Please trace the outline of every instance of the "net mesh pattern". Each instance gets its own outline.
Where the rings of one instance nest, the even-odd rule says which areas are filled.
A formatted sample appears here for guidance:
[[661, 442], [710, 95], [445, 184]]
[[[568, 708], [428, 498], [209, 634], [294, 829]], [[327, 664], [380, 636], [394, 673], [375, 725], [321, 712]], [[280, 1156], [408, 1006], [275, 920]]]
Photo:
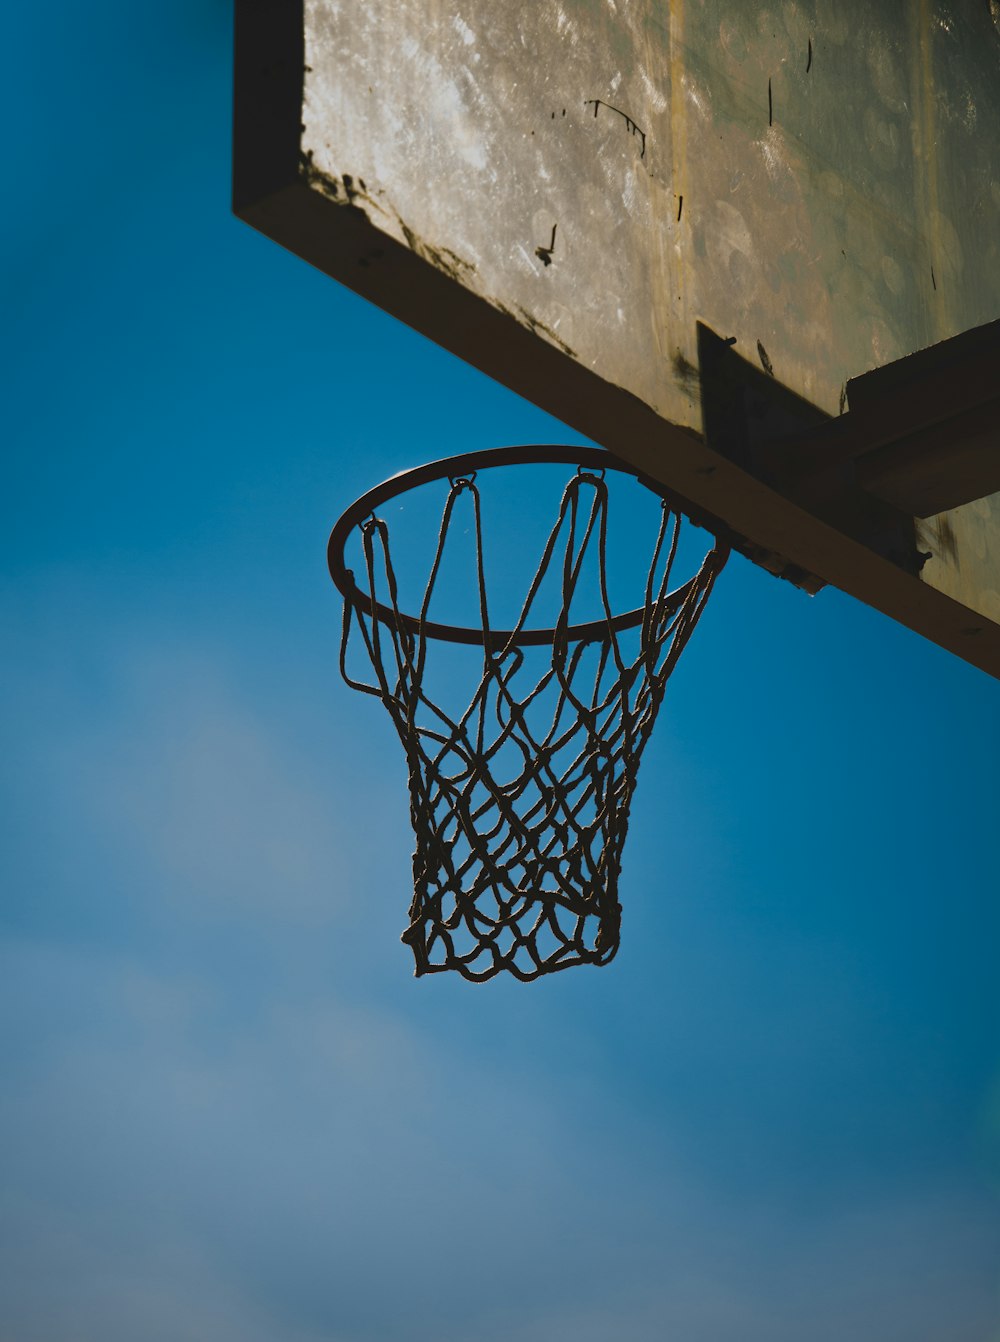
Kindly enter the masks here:
[[[607, 591], [608, 488], [602, 476], [581, 468], [567, 485], [514, 631], [499, 639], [490, 629], [483, 555], [480, 495], [474, 477], [452, 480], [418, 619], [401, 616], [387, 522], [372, 515], [361, 527], [368, 597], [374, 608], [380, 589], [388, 592], [384, 619], [375, 618], [355, 600], [346, 602], [340, 668], [349, 685], [381, 698], [405, 749], [415, 846], [410, 922], [402, 938], [413, 951], [417, 976], [450, 969], [478, 982], [505, 971], [525, 981], [579, 964], [607, 964], [618, 950], [621, 912], [617, 889], [638, 765], [672, 670], [693, 631], [728, 551], [716, 544], [693, 577], [671, 588], [682, 518], [664, 503], [647, 578], [640, 623], [628, 632], [616, 629]], [[483, 629], [481, 674], [464, 709], [449, 712], [433, 700], [428, 687], [428, 613], [458, 497], [467, 491], [472, 497], [479, 606]], [[551, 642], [541, 649], [518, 644], [549, 570], [559, 578], [560, 606]], [[570, 613], [589, 555], [596, 566], [602, 620], [597, 636], [574, 638]], [[358, 679], [348, 671], [349, 647], [358, 634], [369, 657], [375, 681]]]

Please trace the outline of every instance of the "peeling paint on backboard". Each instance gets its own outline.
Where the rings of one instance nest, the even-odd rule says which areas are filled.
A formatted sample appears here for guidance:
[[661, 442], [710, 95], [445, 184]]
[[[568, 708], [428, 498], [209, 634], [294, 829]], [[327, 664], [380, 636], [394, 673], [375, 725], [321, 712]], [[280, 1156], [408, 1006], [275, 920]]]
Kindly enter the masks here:
[[[849, 379], [1000, 316], [1000, 33], [992, 0], [960, 6], [950, 0], [884, 5], [865, 0], [766, 0], [750, 5], [720, 0], [540, 0], [529, 7], [468, 0], [446, 9], [433, 0], [238, 0], [238, 10], [261, 35], [251, 100], [243, 99], [237, 138], [243, 216], [669, 485], [683, 498], [779, 555], [803, 543], [812, 556], [795, 561], [921, 628], [922, 585], [948, 597], [924, 631], [954, 647], [963, 610], [994, 585], [976, 574], [981, 537], [978, 514], [947, 516], [913, 594], [882, 570], [877, 593], [866, 556], [802, 522], [740, 471], [728, 469], [703, 439], [705, 396], [697, 332], [707, 328], [818, 414], [840, 415]], [[452, 285], [447, 292], [393, 253], [396, 244]], [[269, 136], [282, 147], [263, 158], [286, 165], [267, 171], [254, 160], [255, 145]], [[276, 61], [267, 49], [268, 23], [288, 44]], [[288, 180], [286, 142], [294, 135], [296, 183]], [[490, 324], [486, 313], [507, 314], [519, 333]], [[421, 290], [414, 305], [402, 285]]]

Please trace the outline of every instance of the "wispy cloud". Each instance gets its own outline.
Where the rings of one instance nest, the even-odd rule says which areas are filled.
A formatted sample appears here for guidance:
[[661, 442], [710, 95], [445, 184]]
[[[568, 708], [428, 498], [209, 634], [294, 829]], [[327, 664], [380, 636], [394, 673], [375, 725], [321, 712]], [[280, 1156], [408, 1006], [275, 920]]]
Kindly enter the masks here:
[[[324, 919], [343, 911], [353, 889], [346, 836], [358, 821], [348, 799], [337, 798], [312, 757], [290, 743], [289, 735], [239, 688], [232, 668], [210, 649], [160, 638], [130, 640], [119, 632], [106, 637], [97, 656], [88, 648], [92, 665], [45, 666], [45, 685], [32, 690], [42, 700], [35, 721], [53, 724], [31, 740], [31, 767], [21, 786], [36, 789], [40, 810], [48, 803], [63, 825], [59, 843], [78, 850], [82, 866], [95, 856], [133, 882], [139, 902], [160, 898], [193, 912], [280, 916], [282, 920]], [[34, 672], [28, 648], [27, 666], [8, 668], [26, 679]]]
[[660, 1150], [630, 1144], [628, 1121], [598, 1103], [580, 1108], [567, 1095], [430, 1035], [401, 1015], [327, 993], [308, 1001], [278, 1000], [240, 1021], [227, 1020], [226, 985], [150, 973], [127, 958], [19, 943], [5, 947], [2, 978], [32, 1049], [8, 1049], [7, 1089], [0, 1106], [0, 1136], [11, 1173], [2, 1218], [5, 1284], [1, 1316], [19, 1338], [182, 1339], [245, 1342], [277, 1333], [296, 1342], [479, 1338], [486, 1342], [597, 1342], [613, 1334], [645, 1342], [671, 1335], [737, 1342], [798, 1342], [799, 1338], [956, 1339], [981, 1342], [994, 1304], [982, 1291], [984, 1246], [996, 1241], [989, 1198], [932, 1182], [847, 1197], [839, 1210], [741, 1205]]
[[[0, 943], [0, 1144], [7, 1169], [0, 1215], [0, 1335], [22, 1342], [321, 1342], [664, 1342], [796, 1342], [850, 1337], [872, 1342], [983, 1342], [997, 1317], [992, 1256], [1000, 1255], [994, 1197], [961, 1162], [933, 1173], [902, 1164], [884, 1179], [867, 1169], [839, 1190], [835, 1173], [817, 1173], [816, 1141], [793, 1130], [815, 1113], [817, 1081], [805, 1073], [818, 1038], [849, 1052], [866, 1024], [838, 1007], [826, 1021], [805, 989], [794, 1049], [782, 1054], [778, 1000], [742, 981], [741, 1062], [732, 1053], [716, 998], [646, 976], [642, 992], [614, 994], [615, 978], [525, 992], [464, 993], [440, 982], [373, 992], [355, 943], [318, 972], [309, 950], [343, 941], [387, 840], [365, 844], [366, 874], [349, 869], [371, 800], [335, 788], [268, 697], [244, 690], [230, 660], [191, 640], [110, 629], [63, 662], [64, 639], [15, 647], [10, 663], [21, 705], [31, 701], [31, 741], [14, 721], [20, 760], [7, 817], [26, 816], [11, 876], [32, 886], [34, 917]], [[77, 904], [105, 901], [108, 883], [149, 918], [119, 938], [63, 929]], [[767, 1170], [736, 1185], [706, 1157], [755, 1122], [743, 1155], [766, 1154]], [[362, 909], [392, 937], [402, 910], [386, 898]], [[679, 1134], [701, 1115], [716, 1135], [700, 1147]], [[719, 1073], [691, 1107], [698, 1068]], [[753, 1087], [774, 1087], [771, 1105], [751, 1104]], [[608, 1061], [627, 1047], [633, 1071]], [[781, 1072], [803, 1071], [780, 1089]]]

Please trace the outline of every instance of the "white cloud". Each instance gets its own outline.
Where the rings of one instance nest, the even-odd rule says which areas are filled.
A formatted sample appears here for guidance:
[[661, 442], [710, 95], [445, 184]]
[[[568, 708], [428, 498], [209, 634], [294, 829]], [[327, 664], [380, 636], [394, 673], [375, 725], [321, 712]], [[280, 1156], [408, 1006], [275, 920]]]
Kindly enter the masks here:
[[[62, 633], [47, 649], [16, 647], [11, 662], [35, 732], [10, 796], [28, 812], [48, 800], [61, 879], [81, 905], [100, 909], [106, 884], [117, 880], [138, 906], [184, 916], [146, 920], [114, 941], [100, 924], [62, 936], [68, 897], [39, 886], [37, 904], [53, 903], [49, 927], [0, 944], [0, 1021], [4, 1022], [0, 1141], [7, 1173], [0, 1211], [0, 1335], [22, 1342], [264, 1342], [599, 1342], [616, 1335], [637, 1342], [705, 1337], [713, 1342], [787, 1342], [848, 1336], [863, 1342], [981, 1342], [996, 1315], [989, 1255], [1000, 1249], [994, 1202], [964, 1167], [836, 1186], [808, 1132], [795, 1159], [779, 1150], [815, 1102], [817, 1079], [778, 1084], [787, 1071], [805, 1074], [818, 1040], [849, 1049], [865, 1023], [832, 1006], [829, 1021], [807, 1017], [787, 1054], [774, 999], [738, 977], [735, 990], [747, 1003], [746, 1058], [734, 1059], [730, 1012], [709, 1023], [717, 999], [648, 976], [474, 991], [440, 981], [374, 990], [354, 946], [318, 966], [309, 949], [338, 941], [359, 887], [344, 869], [340, 837], [365, 838], [364, 920], [401, 923], [400, 872], [387, 899], [372, 901], [371, 878], [386, 842], [367, 839], [364, 815], [374, 806], [369, 786], [332, 793], [320, 764], [263, 696], [243, 690], [225, 658], [162, 638], [104, 635], [74, 664], [61, 664]], [[706, 1157], [740, 1134], [740, 1103], [751, 1088], [775, 1090], [773, 1126], [762, 1139], [760, 1102], [746, 1151], [765, 1153], [782, 1186], [770, 1192], [762, 1175], [733, 1188]], [[719, 1133], [702, 1146], [679, 1135], [697, 1068], [718, 1073]], [[404, 827], [400, 763], [387, 786]], [[240, 953], [227, 954], [234, 928], [245, 937]], [[284, 928], [287, 955], [270, 954]]]
[[983, 1290], [982, 1256], [997, 1239], [990, 1200], [970, 1188], [927, 1180], [903, 1187], [846, 1190], [840, 1206], [788, 1208], [734, 1198], [671, 1156], [666, 1135], [646, 1130], [592, 1084], [568, 1087], [504, 1067], [393, 1012], [327, 993], [297, 1000], [292, 991], [230, 1019], [227, 985], [151, 972], [127, 957], [8, 944], [0, 969], [30, 1047], [8, 1069], [0, 1110], [0, 1138], [11, 1175], [0, 1221], [7, 1277], [0, 1322], [18, 1341], [251, 1341], [279, 1335], [294, 1342], [381, 1342], [385, 1339], [508, 1342], [660, 1342], [664, 1336], [712, 1338], [713, 1342], [797, 1342], [802, 1337], [980, 1342], [994, 1306]]
[[356, 819], [317, 770], [314, 760], [291, 744], [282, 724], [266, 718], [267, 704], [254, 703], [234, 685], [231, 671], [217, 655], [164, 640], [141, 644], [111, 639], [101, 649], [102, 693], [97, 695], [85, 675], [68, 673], [48, 691], [67, 727], [35, 742], [40, 788], [61, 798], [61, 816], [88, 833], [83, 847], [97, 842], [136, 885], [136, 900], [167, 899], [174, 907], [249, 915], [276, 914], [284, 920], [329, 918], [351, 898], [350, 843], [342, 841]]

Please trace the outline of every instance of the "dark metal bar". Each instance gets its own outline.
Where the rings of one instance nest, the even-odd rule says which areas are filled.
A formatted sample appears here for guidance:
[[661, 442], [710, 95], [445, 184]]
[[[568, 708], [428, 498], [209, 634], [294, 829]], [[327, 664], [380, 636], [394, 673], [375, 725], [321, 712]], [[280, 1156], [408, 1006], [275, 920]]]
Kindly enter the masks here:
[[[461, 454], [396, 474], [364, 494], [343, 513], [330, 534], [327, 553], [330, 576], [345, 598], [360, 610], [391, 626], [398, 620], [393, 609], [375, 602], [357, 585], [344, 560], [344, 549], [351, 532], [387, 501], [425, 484], [465, 476], [494, 467], [536, 464], [568, 464], [601, 471], [611, 469], [633, 477], [670, 506], [671, 500], [663, 490], [630, 465], [601, 448], [566, 445], [516, 445]], [[419, 620], [402, 612], [399, 618], [408, 631], [438, 640], [482, 647], [487, 639], [482, 629]], [[574, 643], [596, 640], [641, 624], [645, 608], [638, 608], [613, 618], [571, 626], [565, 636]], [[545, 645], [552, 642], [556, 631], [552, 628], [521, 630], [514, 639], [515, 646]], [[490, 647], [502, 647], [512, 640], [513, 630], [489, 630]], [[682, 601], [690, 582], [672, 594], [670, 605]]]

